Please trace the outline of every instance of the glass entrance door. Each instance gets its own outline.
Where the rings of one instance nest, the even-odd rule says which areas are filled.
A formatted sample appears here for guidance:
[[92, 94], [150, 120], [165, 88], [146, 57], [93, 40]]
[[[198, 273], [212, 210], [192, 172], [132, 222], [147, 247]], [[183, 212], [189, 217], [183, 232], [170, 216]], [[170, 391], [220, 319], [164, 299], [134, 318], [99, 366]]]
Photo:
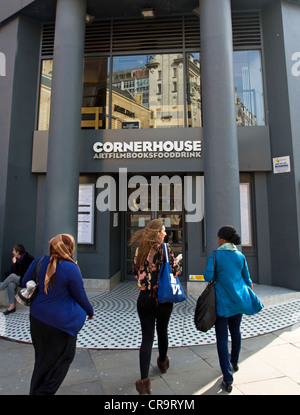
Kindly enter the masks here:
[[[178, 203], [178, 199], [182, 196], [175, 192], [172, 185], [170, 188], [170, 203], [168, 204], [169, 210], [164, 209], [161, 192], [159, 192], [159, 197], [158, 206], [160, 210], [156, 212], [151, 210], [151, 199], [149, 196], [148, 205], [143, 205], [143, 209], [136, 212], [130, 210], [126, 211], [125, 229], [126, 264], [125, 279], [133, 279], [133, 260], [136, 247], [129, 246], [129, 242], [133, 234], [137, 231], [145, 227], [150, 220], [157, 218], [162, 219], [165, 225], [167, 235], [164, 241], [171, 244], [175, 256], [181, 253], [183, 257], [182, 265], [183, 269], [182, 276], [179, 277], [184, 283], [184, 269], [185, 265], [184, 260], [184, 248], [185, 244], [184, 229], [184, 213], [182, 204]], [[148, 189], [149, 195], [151, 192], [150, 183]], [[183, 193], [183, 185], [181, 190]]]

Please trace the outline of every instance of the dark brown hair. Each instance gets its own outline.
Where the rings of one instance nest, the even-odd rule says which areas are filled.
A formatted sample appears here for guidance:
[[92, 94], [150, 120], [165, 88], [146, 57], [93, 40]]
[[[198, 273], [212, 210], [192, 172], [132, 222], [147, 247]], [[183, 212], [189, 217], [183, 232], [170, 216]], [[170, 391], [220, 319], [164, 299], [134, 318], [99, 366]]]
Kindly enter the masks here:
[[23, 255], [25, 252], [25, 247], [21, 244], [18, 244], [14, 245], [14, 250], [21, 255]]

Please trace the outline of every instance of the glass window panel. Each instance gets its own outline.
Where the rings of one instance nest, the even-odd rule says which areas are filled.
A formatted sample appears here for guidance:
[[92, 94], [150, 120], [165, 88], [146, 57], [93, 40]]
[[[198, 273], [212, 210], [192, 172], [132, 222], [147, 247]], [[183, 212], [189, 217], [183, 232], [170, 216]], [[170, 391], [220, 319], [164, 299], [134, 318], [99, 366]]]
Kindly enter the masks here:
[[131, 56], [113, 57], [113, 63], [112, 86], [112, 120], [111, 129], [152, 128], [153, 115], [151, 110], [149, 110], [149, 72], [147, 65], [150, 58], [148, 55], [139, 55], [135, 56]]
[[[161, 128], [184, 127], [184, 91], [183, 54], [157, 54], [155, 55], [143, 55], [114, 57], [113, 62], [111, 122], [111, 128]], [[234, 51], [234, 72], [236, 119], [237, 126], [265, 125], [265, 118], [261, 58], [261, 51]], [[82, 128], [108, 128], [109, 92], [108, 86], [109, 58], [105, 57], [85, 58], [83, 89], [82, 110]], [[188, 127], [202, 127], [201, 91], [200, 53], [188, 53], [186, 57], [186, 118]], [[50, 110], [53, 59], [42, 61], [38, 125], [38, 130], [48, 130]]]
[[[172, 246], [173, 253], [175, 258], [180, 254], [184, 255], [183, 254], [183, 250], [182, 246]], [[182, 262], [181, 263], [182, 265]]]
[[260, 51], [235, 51], [233, 55], [234, 59], [234, 78], [235, 92], [236, 118], [238, 126], [246, 126], [265, 125], [264, 99], [263, 94], [262, 69], [261, 62], [261, 56]]
[[242, 246], [248, 246], [248, 247], [253, 245], [252, 236], [252, 231], [251, 208], [250, 184], [250, 183], [240, 183], [240, 197], [241, 219], [241, 234]]
[[154, 210], [166, 212], [167, 211], [182, 211], [183, 207], [182, 188], [182, 179], [178, 176], [174, 176], [166, 178], [162, 176], [161, 180], [158, 178], [153, 179], [151, 184], [152, 186], [152, 191], [151, 196], [153, 199]]
[[165, 242], [172, 244], [182, 244], [183, 242], [183, 235], [181, 230], [168, 230], [166, 231], [167, 235], [164, 241]]
[[129, 245], [129, 243], [134, 234], [136, 233], [137, 229], [133, 230], [132, 228], [131, 230], [127, 230], [127, 238], [128, 242], [127, 247], [127, 258], [128, 260], [132, 260], [134, 257], [135, 252], [137, 247], [137, 244], [131, 245]]
[[42, 60], [42, 69], [40, 87], [39, 113], [38, 122], [38, 130], [49, 130], [50, 105], [51, 101], [52, 72], [53, 70], [53, 60]]
[[112, 89], [112, 129], [139, 128], [147, 128], [184, 127], [184, 119], [183, 54], [160, 54], [158, 55], [145, 55], [114, 57], [113, 62]]
[[83, 88], [82, 108], [81, 129], [101, 129], [108, 128], [108, 100], [109, 98], [107, 82], [108, 84], [108, 78], [109, 58], [105, 57], [97, 57], [93, 58], [86, 58], [84, 65]]
[[171, 128], [184, 127], [184, 75], [183, 54], [157, 54], [152, 56], [147, 66], [149, 70], [149, 109], [153, 111], [153, 128]]
[[142, 182], [145, 178], [140, 176], [136, 176], [136, 180], [140, 178], [141, 182], [135, 183], [130, 186], [134, 187], [128, 187], [128, 207], [132, 212], [139, 211], [151, 211], [151, 187], [148, 183]]
[[186, 58], [187, 74], [187, 113], [188, 127], [202, 127], [202, 120], [201, 97], [201, 85], [200, 62], [200, 53], [189, 53]]
[[136, 251], [137, 245], [133, 245], [135, 246], [128, 246], [127, 252], [128, 256], [127, 255], [128, 260], [133, 260], [134, 256]]
[[135, 214], [128, 214], [127, 218], [128, 220], [128, 225], [129, 227], [142, 228], [146, 226], [147, 224], [151, 219], [151, 215]]
[[[85, 59], [83, 79], [83, 88], [82, 111], [81, 127], [85, 129], [91, 129], [108, 128], [106, 118], [106, 112], [108, 97], [108, 90], [107, 86], [108, 78], [108, 71], [109, 59], [105, 57], [98, 57], [96, 58], [89, 58]], [[40, 130], [48, 130], [49, 126], [52, 80], [53, 60], [44, 60], [42, 63], [40, 94], [38, 128]]]
[[164, 223], [166, 228], [181, 228], [182, 226], [182, 214], [175, 214], [177, 215], [169, 214], [159, 214], [158, 217], [159, 219], [163, 219]]
[[134, 263], [132, 259], [131, 261], [127, 261], [127, 275], [133, 275], [134, 265]]

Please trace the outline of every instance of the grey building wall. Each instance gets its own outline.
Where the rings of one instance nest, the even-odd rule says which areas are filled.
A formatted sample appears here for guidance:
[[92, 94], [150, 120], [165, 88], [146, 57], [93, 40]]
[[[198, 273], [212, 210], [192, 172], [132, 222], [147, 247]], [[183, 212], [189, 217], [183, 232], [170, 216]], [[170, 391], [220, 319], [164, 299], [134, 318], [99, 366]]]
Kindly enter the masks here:
[[293, 289], [300, 289], [299, 238], [299, 177], [300, 173], [299, 164], [299, 141], [300, 121], [299, 112], [300, 78], [292, 75], [292, 53], [299, 51], [300, 25], [299, 27], [300, 11], [298, 6], [288, 2], [272, 2], [263, 13], [263, 24], [264, 50], [266, 77], [266, 87], [268, 98], [270, 133], [272, 157], [291, 156], [291, 172], [282, 174], [269, 174], [267, 178], [270, 244], [272, 271], [272, 284], [286, 286]]
[[35, 228], [36, 194], [37, 177], [27, 168], [31, 164], [33, 131], [35, 127], [35, 117], [37, 84], [39, 69], [40, 24], [23, 17], [17, 17], [1, 27], [0, 36], [0, 50], [6, 57], [6, 76], [0, 78], [0, 88], [1, 92], [0, 109], [1, 140], [0, 167], [0, 270], [10, 269], [12, 248], [15, 243], [24, 243], [26, 248], [34, 254], [35, 242]]
[[27, 6], [35, 1], [36, 0], [15, 0], [5, 1], [5, 0], [1, 2], [0, 13], [0, 22], [1, 22], [9, 18]]
[[[265, 91], [268, 110], [268, 127], [238, 129], [240, 170], [253, 172], [253, 191], [256, 252], [247, 254], [249, 265], [258, 282], [300, 289], [300, 256], [299, 252], [300, 210], [299, 204], [300, 158], [300, 119], [299, 114], [300, 102], [300, 76], [293, 75], [292, 68], [295, 62], [292, 58], [295, 52], [300, 52], [299, 44], [300, 32], [300, 9], [297, 2], [277, 1], [260, 2], [263, 6], [261, 10], [263, 33], [263, 60], [265, 72]], [[1, 98], [0, 103], [1, 146], [0, 159], [0, 267], [2, 272], [10, 265], [12, 244], [26, 241], [26, 248], [35, 255], [41, 254], [42, 235], [40, 227], [44, 220], [45, 174], [42, 169], [38, 174], [31, 174], [33, 133], [35, 128], [36, 102], [39, 74], [39, 55], [41, 22], [17, 16], [1, 25], [0, 36], [0, 51], [6, 55], [6, 77], [0, 77]], [[96, 212], [95, 225], [96, 246], [79, 248], [78, 256], [84, 277], [109, 279], [119, 272], [124, 256], [120, 243], [124, 226], [121, 215], [119, 227], [113, 227], [113, 214]], [[199, 235], [203, 234], [203, 221], [196, 224], [186, 224], [186, 261], [189, 273], [194, 274], [204, 269], [206, 262], [203, 241], [199, 241]], [[81, 163], [81, 172], [88, 175], [110, 170], [116, 174], [118, 165], [101, 164], [100, 171], [98, 162], [90, 164], [91, 152], [85, 151]], [[291, 173], [273, 174], [271, 167], [272, 157], [291, 156]], [[0, 20], [8, 18], [12, 14], [31, 2], [1, 2]], [[81, 149], [92, 143], [93, 137], [84, 133]], [[203, 160], [198, 165], [194, 162], [189, 172], [203, 172]], [[98, 137], [110, 140], [113, 132], [103, 130]], [[143, 171], [144, 165], [128, 165], [132, 172]], [[147, 136], [147, 130], [133, 133]], [[117, 130], [117, 139], [124, 133]], [[180, 135], [179, 131], [173, 131], [174, 137]], [[153, 171], [157, 171], [157, 166], [151, 164]], [[158, 132], [153, 129], [153, 139]], [[169, 172], [168, 165], [163, 167]]]

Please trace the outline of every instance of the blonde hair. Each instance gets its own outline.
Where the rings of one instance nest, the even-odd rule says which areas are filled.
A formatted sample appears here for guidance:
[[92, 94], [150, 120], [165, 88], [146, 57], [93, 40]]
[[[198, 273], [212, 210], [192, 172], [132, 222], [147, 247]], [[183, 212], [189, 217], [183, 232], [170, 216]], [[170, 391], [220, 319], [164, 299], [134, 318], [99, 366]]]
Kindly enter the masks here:
[[161, 219], [154, 219], [149, 221], [145, 228], [136, 232], [133, 236], [130, 241], [130, 246], [138, 242], [138, 251], [136, 259], [136, 266], [138, 270], [143, 267], [152, 248], [156, 244], [160, 244], [161, 242], [159, 234], [162, 230], [164, 223]]

